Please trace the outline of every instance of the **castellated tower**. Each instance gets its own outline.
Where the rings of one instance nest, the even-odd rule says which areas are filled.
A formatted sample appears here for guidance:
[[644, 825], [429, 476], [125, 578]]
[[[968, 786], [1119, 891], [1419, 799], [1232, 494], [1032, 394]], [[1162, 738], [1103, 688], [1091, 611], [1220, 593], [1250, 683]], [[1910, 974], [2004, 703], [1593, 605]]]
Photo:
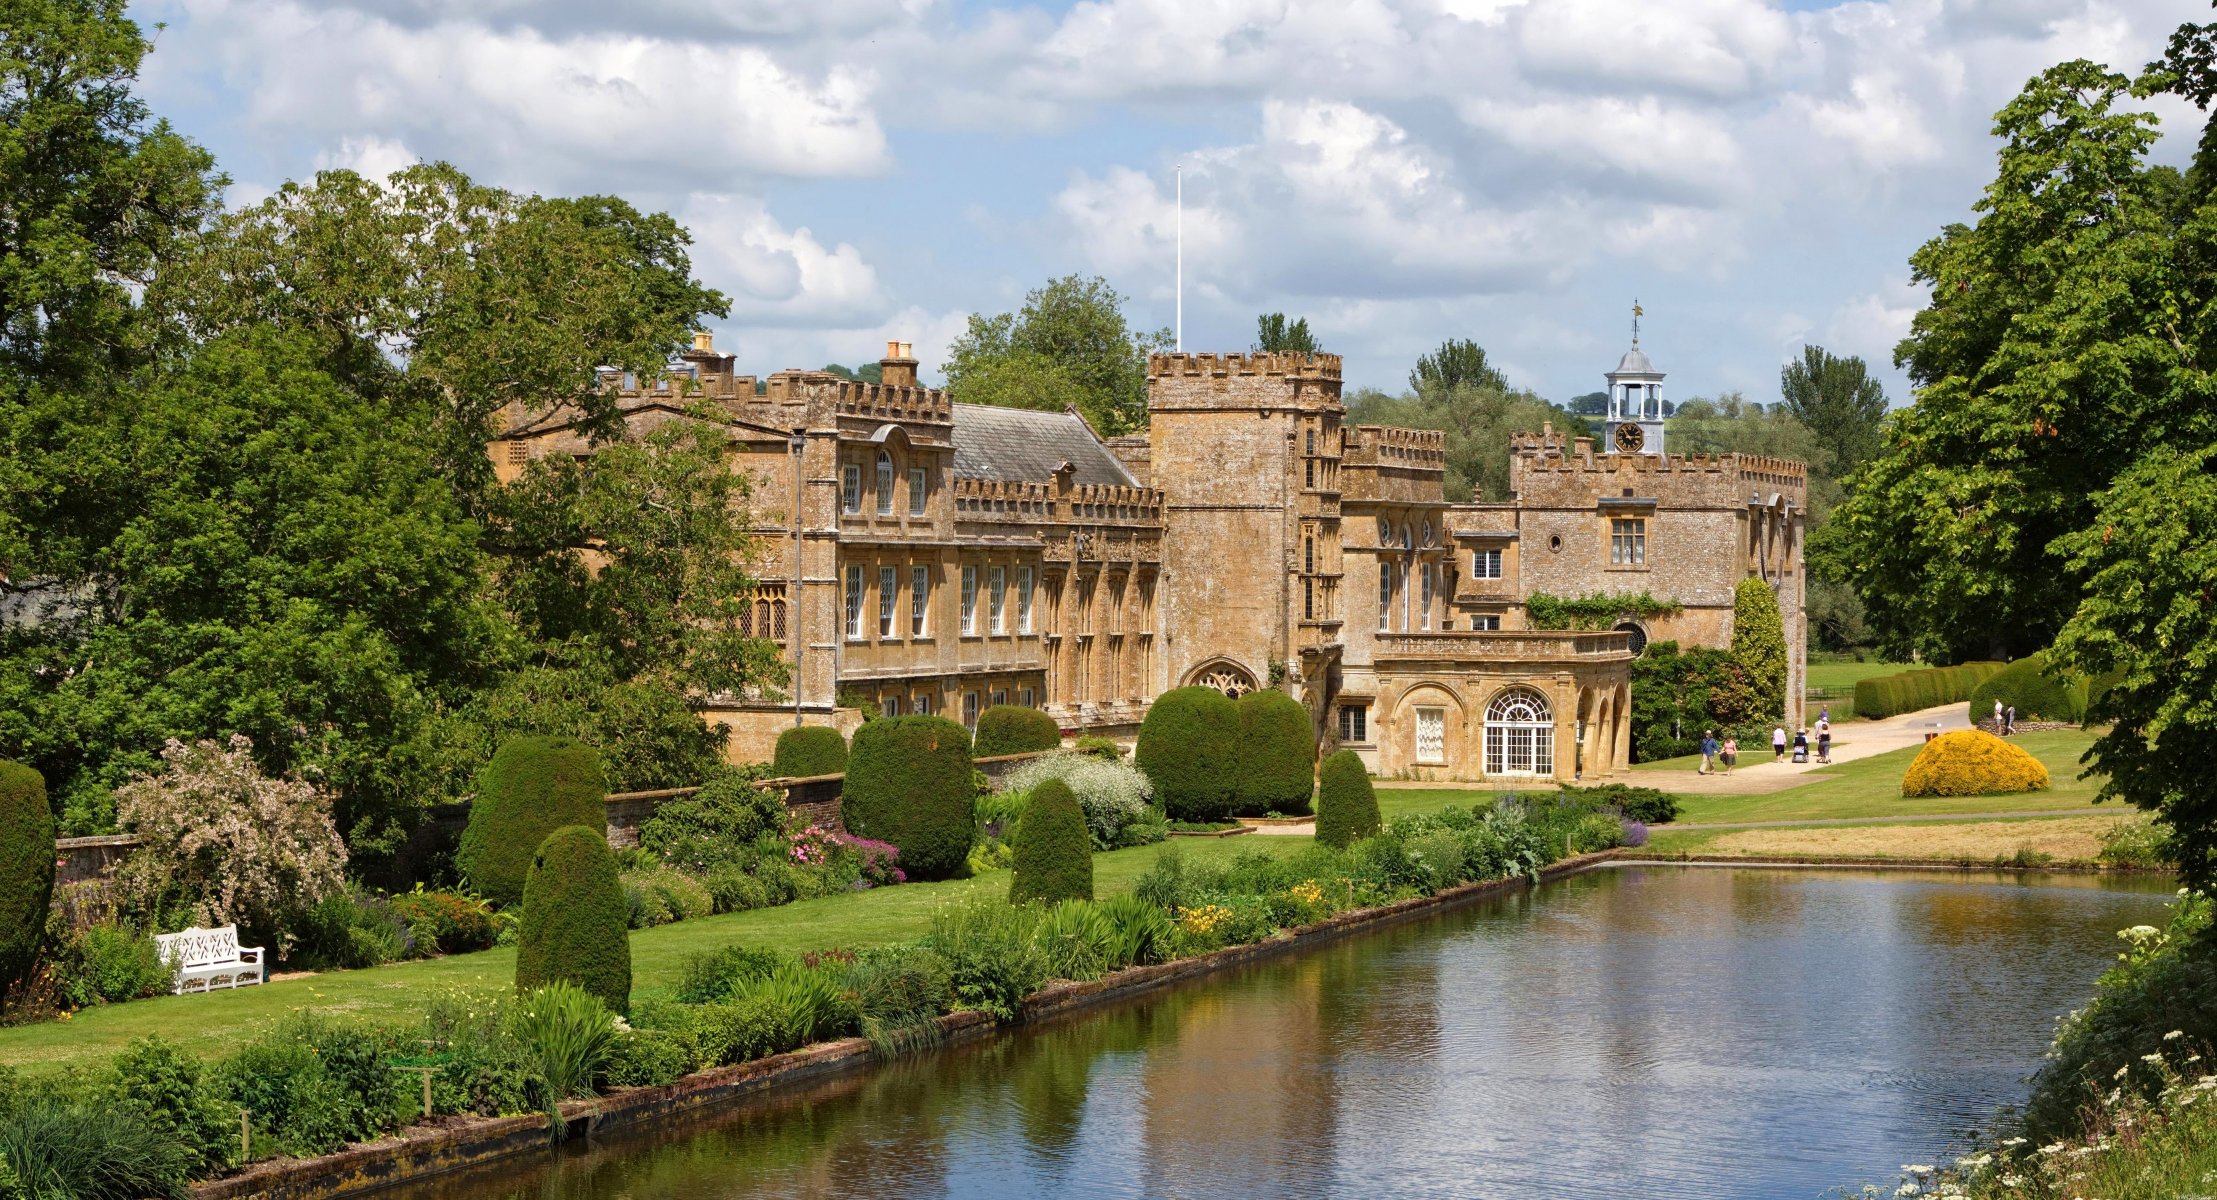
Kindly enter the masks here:
[[1208, 683], [1233, 691], [1277, 684], [1306, 703], [1321, 723], [1337, 679], [1342, 620], [1340, 548], [1341, 358], [1328, 354], [1160, 354], [1149, 357], [1149, 472], [1164, 498], [1163, 570], [1175, 603], [1167, 606], [1166, 665], [1169, 686]]

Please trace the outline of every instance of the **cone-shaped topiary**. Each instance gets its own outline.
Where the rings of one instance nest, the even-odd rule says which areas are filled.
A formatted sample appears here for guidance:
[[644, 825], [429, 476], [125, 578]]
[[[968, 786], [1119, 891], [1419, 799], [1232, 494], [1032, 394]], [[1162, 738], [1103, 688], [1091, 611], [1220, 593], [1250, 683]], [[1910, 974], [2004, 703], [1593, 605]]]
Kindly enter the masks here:
[[633, 975], [628, 937], [629, 910], [614, 857], [601, 830], [574, 825], [555, 830], [542, 841], [530, 863], [517, 942], [516, 987], [521, 994], [564, 979], [599, 997], [614, 1013], [626, 1014]]
[[1041, 901], [1053, 903], [1068, 899], [1092, 900], [1093, 896], [1092, 842], [1081, 807], [1069, 787], [1059, 779], [1048, 779], [1032, 790], [1020, 821], [1015, 846], [1010, 903]]
[[1232, 814], [1237, 799], [1238, 747], [1238, 711], [1234, 702], [1212, 687], [1190, 686], [1168, 691], [1154, 701], [1142, 724], [1135, 751], [1135, 763], [1145, 773], [1170, 818], [1185, 821], [1220, 821]]
[[2050, 784], [2049, 773], [2037, 758], [2007, 740], [1977, 729], [1944, 733], [1924, 746], [1904, 776], [1901, 793], [1906, 797], [1980, 795], [2045, 790]]
[[1319, 791], [1316, 806], [1316, 840], [1320, 845], [1343, 848], [1379, 832], [1381, 816], [1372, 782], [1360, 758], [1353, 750], [1341, 749], [1326, 757], [1322, 765]]
[[570, 737], [517, 737], [503, 744], [478, 777], [476, 796], [456, 853], [457, 866], [472, 888], [481, 896], [505, 908], [522, 902], [529, 866], [542, 841], [557, 828], [574, 825], [605, 831], [607, 785], [597, 750]]
[[842, 819], [850, 834], [891, 843], [900, 849], [900, 867], [913, 879], [945, 879], [962, 870], [975, 835], [973, 808], [976, 792], [968, 732], [958, 723], [936, 716], [905, 716], [870, 720], [854, 736], [842, 790]]
[[1060, 730], [1052, 717], [1037, 709], [1014, 705], [996, 705], [986, 709], [978, 718], [973, 754], [977, 758], [1054, 749], [1061, 745]]
[[1236, 703], [1239, 719], [1239, 767], [1236, 779], [1237, 813], [1260, 816], [1275, 811], [1293, 816], [1309, 813], [1316, 770], [1316, 739], [1308, 708], [1284, 692], [1273, 689], [1261, 689], [1242, 696]]
[[848, 758], [848, 745], [837, 729], [825, 726], [806, 726], [789, 729], [780, 734], [776, 742], [771, 770], [772, 777], [793, 778], [837, 774], [845, 771]]
[[0, 1002], [4, 1002], [11, 990], [31, 973], [45, 931], [55, 878], [56, 855], [54, 825], [43, 778], [34, 768], [0, 759]]

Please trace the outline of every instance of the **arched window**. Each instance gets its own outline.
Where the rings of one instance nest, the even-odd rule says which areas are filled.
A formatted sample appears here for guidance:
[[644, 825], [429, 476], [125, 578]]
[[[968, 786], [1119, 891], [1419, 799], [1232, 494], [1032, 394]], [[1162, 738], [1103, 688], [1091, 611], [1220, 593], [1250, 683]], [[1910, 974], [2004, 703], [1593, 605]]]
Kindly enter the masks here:
[[876, 486], [877, 512], [881, 515], [891, 514], [893, 508], [894, 498], [893, 490], [894, 472], [893, 464], [889, 453], [881, 450], [877, 458], [876, 473]]
[[1313, 537], [1305, 538], [1304, 551], [1304, 573], [1314, 574], [1316, 570], [1315, 541]]
[[1635, 658], [1643, 653], [1648, 641], [1646, 633], [1642, 627], [1633, 622], [1625, 622], [1615, 626], [1615, 631], [1629, 634], [1629, 647]]
[[1527, 688], [1510, 688], [1497, 695], [1487, 708], [1484, 723], [1484, 774], [1488, 776], [1553, 776], [1553, 720], [1546, 701], [1540, 694]]

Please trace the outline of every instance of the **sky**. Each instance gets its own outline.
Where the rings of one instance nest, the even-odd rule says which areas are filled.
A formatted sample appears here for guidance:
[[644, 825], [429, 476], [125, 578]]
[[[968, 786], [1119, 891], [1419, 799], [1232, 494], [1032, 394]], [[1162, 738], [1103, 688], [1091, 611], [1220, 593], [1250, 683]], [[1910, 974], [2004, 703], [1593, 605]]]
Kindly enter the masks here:
[[[1644, 307], [1641, 341], [1678, 399], [1732, 390], [1774, 401], [1780, 365], [1808, 342], [1868, 360], [1899, 404], [1910, 396], [1891, 354], [1922, 301], [1906, 259], [1949, 222], [1966, 220], [1994, 169], [1992, 115], [2043, 67], [2078, 56], [2136, 72], [2182, 21], [2211, 19], [2204, 5], [2133, 0], [1903, 0], [1833, 4], [1755, 0], [1118, 0], [997, 5], [960, 0], [147, 0], [130, 9], [155, 40], [140, 86], [155, 111], [216, 153], [240, 205], [331, 166], [380, 175], [419, 159], [446, 159], [482, 182], [548, 194], [612, 193], [676, 216], [693, 231], [696, 275], [732, 298], [716, 342], [752, 373], [877, 359], [889, 338], [913, 342], [930, 380], [969, 313], [1012, 311], [1042, 281], [1072, 272], [1108, 278], [1141, 328], [1173, 324], [1176, 171], [1184, 178], [1184, 347], [1191, 352], [1247, 350], [1260, 312], [1305, 317], [1354, 385], [1401, 389], [1414, 358], [1451, 336], [1477, 340], [1514, 383], [1560, 401], [1598, 388], [1629, 342], [1633, 301]], [[2201, 115], [2176, 102], [2149, 104], [2163, 121], [2159, 161], [2185, 160]]]

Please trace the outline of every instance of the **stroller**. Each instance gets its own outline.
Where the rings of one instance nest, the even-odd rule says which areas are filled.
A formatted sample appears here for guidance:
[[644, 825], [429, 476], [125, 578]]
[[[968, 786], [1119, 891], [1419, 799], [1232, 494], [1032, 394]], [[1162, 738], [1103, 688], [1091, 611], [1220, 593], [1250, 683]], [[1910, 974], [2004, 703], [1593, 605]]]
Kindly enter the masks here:
[[1794, 737], [1792, 744], [1792, 762], [1799, 764], [1807, 763], [1809, 759], [1809, 741], [1805, 731], [1798, 731]]

